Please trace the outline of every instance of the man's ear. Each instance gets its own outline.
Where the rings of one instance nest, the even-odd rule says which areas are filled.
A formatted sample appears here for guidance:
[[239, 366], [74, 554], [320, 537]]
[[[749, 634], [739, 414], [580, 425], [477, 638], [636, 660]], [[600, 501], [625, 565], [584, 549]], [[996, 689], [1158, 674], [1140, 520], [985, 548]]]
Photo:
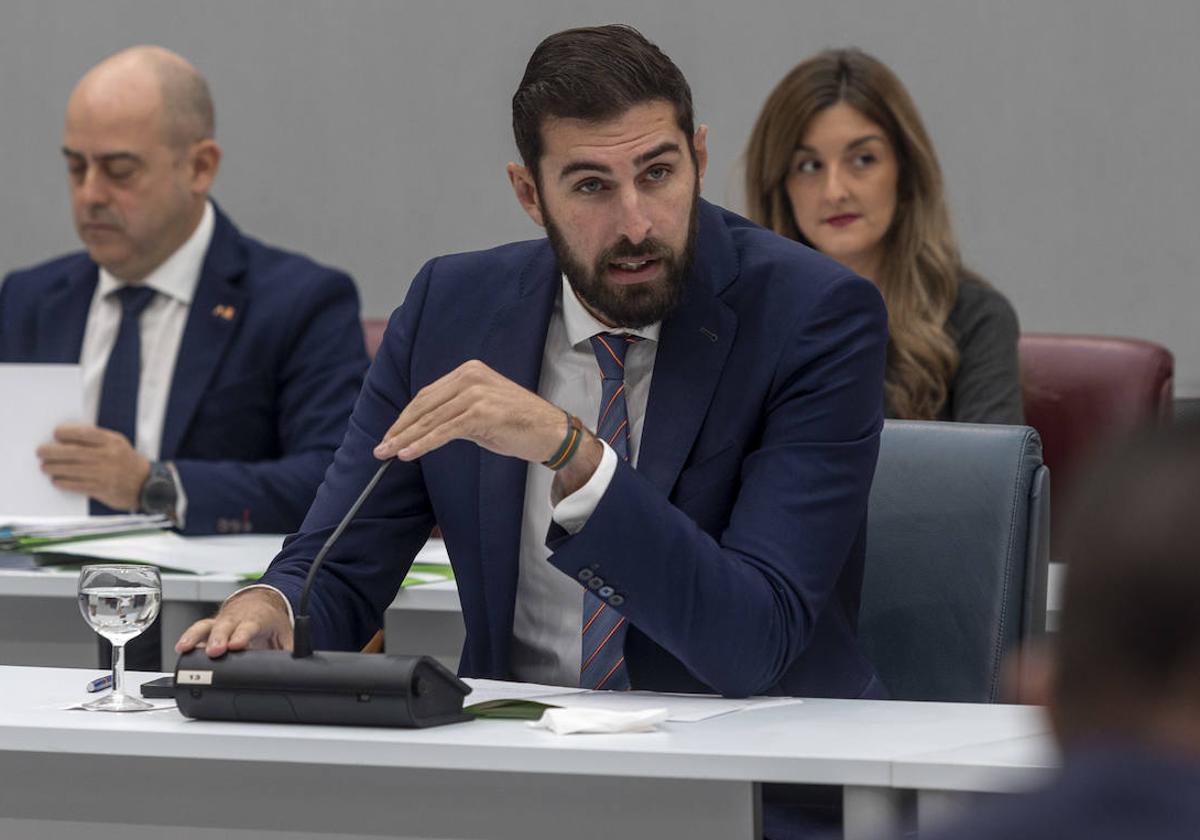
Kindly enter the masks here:
[[205, 139], [194, 144], [189, 152], [189, 160], [191, 188], [194, 193], [207, 195], [210, 191], [219, 169], [222, 153], [220, 148], [216, 141], [211, 139]]
[[695, 151], [698, 178], [700, 188], [703, 189], [703, 184], [708, 158], [707, 144], [708, 126], [702, 123], [695, 131], [693, 142]]
[[517, 199], [521, 206], [534, 223], [541, 227], [545, 227], [545, 222], [540, 203], [536, 182], [528, 168], [510, 161], [505, 169]]

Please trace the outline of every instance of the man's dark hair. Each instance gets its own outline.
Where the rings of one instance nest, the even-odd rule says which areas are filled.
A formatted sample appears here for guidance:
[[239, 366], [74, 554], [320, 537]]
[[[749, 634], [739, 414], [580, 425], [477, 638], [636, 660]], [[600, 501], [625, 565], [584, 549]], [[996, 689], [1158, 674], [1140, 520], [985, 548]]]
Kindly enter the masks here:
[[566, 118], [599, 123], [617, 117], [633, 106], [655, 100], [667, 101], [675, 107], [677, 124], [685, 135], [693, 154], [693, 108], [690, 87], [677, 66], [656, 46], [635, 29], [624, 24], [566, 30], [545, 38], [533, 52], [512, 102], [513, 126], [516, 145], [524, 163], [538, 179], [538, 165], [543, 151], [541, 129], [547, 118]]
[[1200, 424], [1193, 421], [1137, 438], [1088, 474], [1071, 512], [1066, 541], [1070, 556], [1058, 642], [1058, 666], [1054, 688], [1058, 734], [1068, 743], [1125, 735], [1135, 737], [1152, 727], [1157, 708], [1191, 698], [1200, 717], [1200, 549]]

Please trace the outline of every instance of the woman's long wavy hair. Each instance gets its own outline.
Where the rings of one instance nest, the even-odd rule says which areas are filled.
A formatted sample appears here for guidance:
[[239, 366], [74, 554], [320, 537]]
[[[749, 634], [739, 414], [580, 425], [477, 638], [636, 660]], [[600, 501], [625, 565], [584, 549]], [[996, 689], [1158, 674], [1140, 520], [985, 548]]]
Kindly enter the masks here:
[[954, 337], [947, 331], [947, 319], [957, 299], [962, 266], [945, 203], [941, 171], [932, 145], [908, 91], [882, 62], [859, 49], [826, 50], [796, 66], [771, 92], [756, 122], [746, 153], [745, 183], [750, 218], [780, 234], [810, 245], [797, 225], [785, 187], [794, 152], [816, 114], [842, 101], [882, 128], [898, 159], [897, 210], [883, 241], [883, 258], [876, 282], [888, 308], [890, 337], [884, 389], [889, 414], [908, 419], [935, 419], [946, 402], [949, 383], [960, 361]]

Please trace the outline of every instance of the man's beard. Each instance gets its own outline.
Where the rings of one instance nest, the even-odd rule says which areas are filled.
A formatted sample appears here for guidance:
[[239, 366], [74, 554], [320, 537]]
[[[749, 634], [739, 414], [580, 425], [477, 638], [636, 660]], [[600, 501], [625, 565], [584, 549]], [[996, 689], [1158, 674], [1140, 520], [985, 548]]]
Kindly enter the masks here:
[[[548, 237], [560, 267], [578, 298], [591, 310], [613, 326], [640, 328], [662, 320], [677, 307], [682, 297], [694, 256], [698, 208], [698, 188], [694, 193], [684, 247], [681, 255], [658, 239], [648, 238], [635, 246], [626, 236], [601, 253], [590, 268], [585, 266], [572, 253], [561, 231], [543, 206], [542, 211]], [[624, 285], [605, 283], [604, 275], [613, 261], [652, 258], [660, 260], [662, 276], [654, 281]]]

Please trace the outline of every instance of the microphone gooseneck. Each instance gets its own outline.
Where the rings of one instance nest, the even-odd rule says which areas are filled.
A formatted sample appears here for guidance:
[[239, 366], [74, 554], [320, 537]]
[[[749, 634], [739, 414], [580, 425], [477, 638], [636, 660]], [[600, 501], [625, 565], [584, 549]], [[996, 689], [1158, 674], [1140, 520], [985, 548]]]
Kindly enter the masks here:
[[308, 603], [310, 592], [318, 570], [325, 557], [357, 514], [380, 481], [384, 474], [396, 459], [388, 458], [379, 468], [321, 548], [312, 563], [303, 588], [299, 605], [299, 613], [295, 618], [293, 637], [293, 658], [310, 657], [313, 651], [310, 623], [308, 615]]

